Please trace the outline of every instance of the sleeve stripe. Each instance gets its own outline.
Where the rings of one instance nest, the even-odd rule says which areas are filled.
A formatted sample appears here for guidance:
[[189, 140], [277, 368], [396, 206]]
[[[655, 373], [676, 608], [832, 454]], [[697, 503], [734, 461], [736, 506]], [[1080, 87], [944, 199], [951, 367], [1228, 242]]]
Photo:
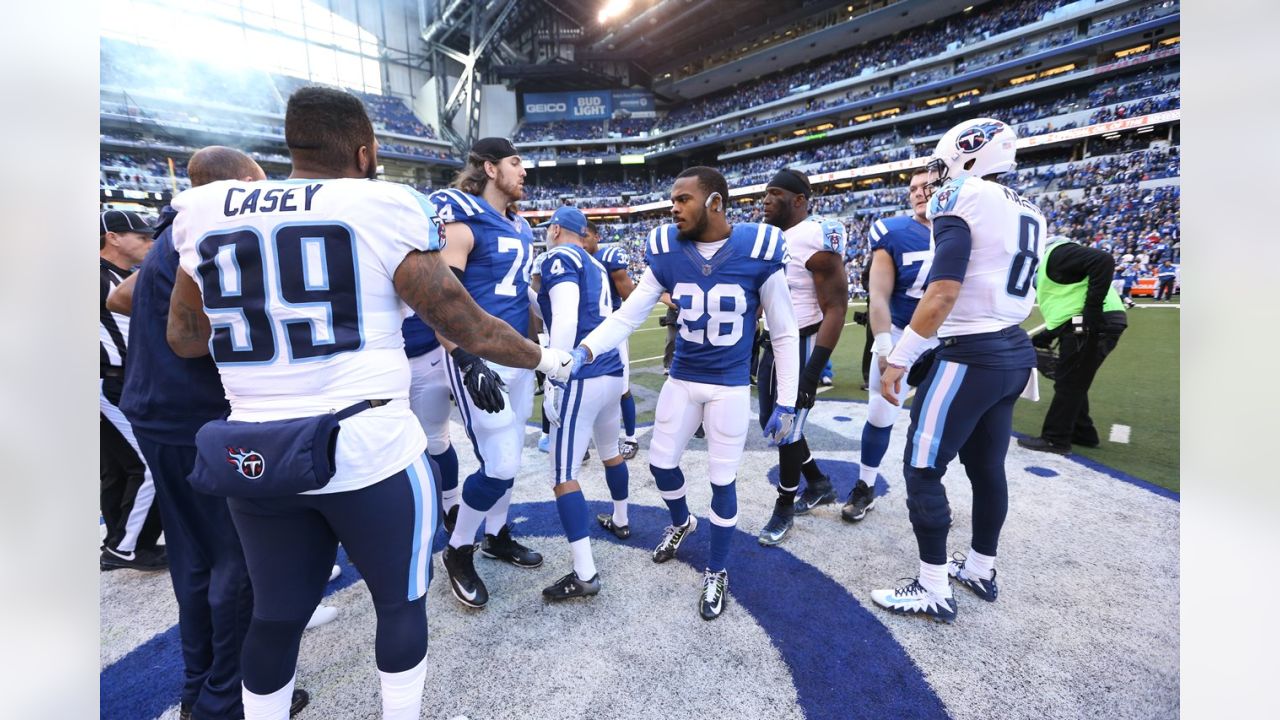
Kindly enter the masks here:
[[670, 239], [673, 229], [671, 225], [661, 225], [660, 242], [662, 253], [670, 252]]
[[757, 226], [757, 232], [754, 244], [750, 256], [759, 258], [762, 251], [767, 225], [762, 223]]
[[440, 191], [449, 198], [462, 210], [465, 215], [470, 216], [477, 214], [481, 209], [469, 198], [464, 199], [465, 193], [453, 188], [449, 188]]
[[561, 245], [553, 248], [546, 253], [546, 257], [565, 257], [571, 260], [578, 268], [582, 268], [582, 263], [577, 253], [573, 252], [568, 246]]
[[473, 208], [476, 214], [481, 214], [484, 212], [482, 208], [473, 196], [460, 190], [453, 190], [461, 197]]
[[887, 228], [882, 220], [878, 220], [872, 225], [871, 237], [873, 241], [877, 241], [883, 237], [888, 232]]
[[772, 226], [761, 225], [761, 228], [768, 227], [770, 241], [764, 259], [773, 259], [780, 240], [782, 235], [781, 230], [776, 227]]
[[658, 250], [657, 241], [657, 237], [660, 227], [656, 227], [650, 231], [648, 242], [649, 250], [651, 254], [657, 254]]

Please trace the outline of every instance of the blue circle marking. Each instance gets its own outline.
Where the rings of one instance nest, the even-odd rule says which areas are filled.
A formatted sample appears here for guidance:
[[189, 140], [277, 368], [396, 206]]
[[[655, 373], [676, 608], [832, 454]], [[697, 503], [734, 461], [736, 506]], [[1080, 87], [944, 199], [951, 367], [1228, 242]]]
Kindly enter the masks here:
[[1041, 477], [1049, 478], [1059, 476], [1058, 472], [1048, 468], [1037, 466], [1028, 466], [1024, 469], [1029, 473]]
[[846, 416], [833, 416], [833, 420], [840, 422], [851, 422], [853, 418]]

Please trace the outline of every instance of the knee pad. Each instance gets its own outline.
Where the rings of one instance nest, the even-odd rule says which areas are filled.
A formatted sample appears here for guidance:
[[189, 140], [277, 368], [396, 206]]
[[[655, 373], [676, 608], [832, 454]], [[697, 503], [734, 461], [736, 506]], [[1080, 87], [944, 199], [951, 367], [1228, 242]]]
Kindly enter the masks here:
[[[912, 468], [906, 473], [907, 501], [910, 522], [916, 527], [923, 529], [936, 529], [949, 528], [951, 523], [950, 509], [944, 486], [941, 482], [941, 477], [912, 477], [919, 474], [917, 469]], [[909, 471], [917, 470], [916, 474]]]
[[472, 508], [484, 512], [490, 510], [494, 505], [514, 484], [514, 479], [498, 479], [477, 472], [466, 480], [462, 492], [463, 502]]
[[[897, 420], [901, 407], [892, 405], [880, 395], [878, 391], [870, 392], [868, 402], [868, 412], [867, 421], [874, 426], [883, 428], [892, 426]], [[905, 396], [906, 386], [904, 381], [902, 395]]]
[[650, 468], [661, 496], [665, 500], [674, 500], [685, 496], [685, 479], [682, 472], [679, 468], [659, 468], [651, 464]]
[[732, 482], [722, 485], [712, 485], [712, 491], [711, 510], [710, 519], [713, 524], [722, 527], [735, 527], [737, 519], [737, 505], [736, 484]]

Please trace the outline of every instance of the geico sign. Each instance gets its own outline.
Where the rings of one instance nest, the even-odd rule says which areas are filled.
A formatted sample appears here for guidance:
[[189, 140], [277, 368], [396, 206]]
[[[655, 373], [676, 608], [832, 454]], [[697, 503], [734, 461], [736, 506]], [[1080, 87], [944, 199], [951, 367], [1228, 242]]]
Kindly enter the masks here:
[[526, 112], [535, 113], [564, 112], [567, 110], [567, 105], [562, 102], [557, 103], [550, 103], [530, 104], [526, 106]]

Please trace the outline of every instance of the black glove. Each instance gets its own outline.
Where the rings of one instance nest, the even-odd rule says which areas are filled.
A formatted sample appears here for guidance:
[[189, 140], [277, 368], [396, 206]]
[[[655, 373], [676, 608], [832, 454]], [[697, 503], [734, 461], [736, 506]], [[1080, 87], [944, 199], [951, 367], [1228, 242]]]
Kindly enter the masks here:
[[475, 406], [484, 412], [495, 413], [502, 411], [506, 405], [503, 394], [505, 385], [500, 376], [479, 357], [458, 347], [449, 354], [463, 377], [464, 385]]
[[816, 397], [822, 374], [831, 354], [831, 349], [815, 345], [814, 349], [799, 378], [796, 402], [796, 409], [809, 409], [813, 407], [816, 401]]

